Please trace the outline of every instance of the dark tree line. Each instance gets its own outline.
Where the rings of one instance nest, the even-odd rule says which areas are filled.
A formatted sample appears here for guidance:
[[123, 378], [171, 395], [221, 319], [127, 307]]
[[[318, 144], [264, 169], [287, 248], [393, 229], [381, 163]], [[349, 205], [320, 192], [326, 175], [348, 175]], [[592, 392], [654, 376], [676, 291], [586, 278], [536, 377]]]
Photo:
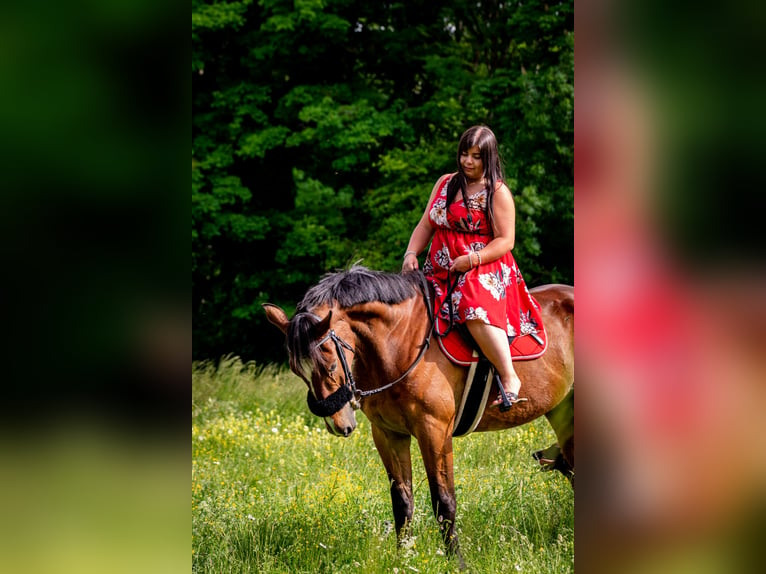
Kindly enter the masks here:
[[225, 2], [192, 0], [192, 273], [195, 358], [214, 358], [230, 352], [261, 361], [284, 359], [281, 340], [263, 318], [260, 303], [273, 301], [291, 311], [303, 294], [322, 274], [361, 259], [368, 267], [397, 272], [411, 231], [421, 215], [433, 183], [443, 173], [454, 170], [456, 142], [463, 130], [476, 123], [488, 124], [497, 135], [509, 185], [515, 196], [517, 211], [517, 242], [514, 252], [529, 284], [573, 281], [573, 172], [574, 2], [459, 2], [362, 2], [347, 0], [272, 0]]

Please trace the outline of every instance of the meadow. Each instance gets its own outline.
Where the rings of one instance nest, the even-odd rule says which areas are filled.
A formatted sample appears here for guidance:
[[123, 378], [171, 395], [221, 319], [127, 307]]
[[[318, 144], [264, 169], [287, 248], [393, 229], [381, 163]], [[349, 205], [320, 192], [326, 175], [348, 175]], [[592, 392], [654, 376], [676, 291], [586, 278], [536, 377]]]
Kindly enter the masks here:
[[[236, 357], [227, 357], [218, 362], [193, 363], [192, 385], [192, 561], [194, 573], [220, 573], [241, 572], [306, 574], [347, 572], [400, 574], [458, 572], [457, 562], [446, 557], [431, 506], [427, 479], [415, 440], [412, 447], [415, 508], [412, 536], [397, 547], [386, 474], [373, 443], [368, 420], [358, 411], [358, 429], [347, 439], [329, 435], [322, 420], [307, 412], [305, 384], [283, 366], [244, 364]], [[567, 480], [557, 472], [541, 472], [531, 453], [556, 441], [545, 418], [524, 426], [500, 432], [476, 433], [455, 440], [455, 477], [458, 506], [457, 523], [463, 554], [470, 572], [491, 573], [516, 572], [561, 574], [574, 571], [574, 494]]]

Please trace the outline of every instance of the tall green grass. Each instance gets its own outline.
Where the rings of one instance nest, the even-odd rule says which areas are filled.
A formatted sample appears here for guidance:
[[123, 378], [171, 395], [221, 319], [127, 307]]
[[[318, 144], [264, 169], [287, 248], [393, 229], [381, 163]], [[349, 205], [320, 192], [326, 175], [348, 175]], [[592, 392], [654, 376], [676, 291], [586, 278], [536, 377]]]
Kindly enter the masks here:
[[[413, 536], [397, 548], [386, 475], [371, 438], [370, 423], [359, 410], [357, 430], [347, 439], [330, 436], [321, 420], [309, 413], [305, 404], [305, 384], [284, 368], [243, 363], [233, 356], [216, 363], [193, 364], [192, 447], [193, 570], [197, 572], [318, 573], [441, 573], [458, 571], [457, 562], [445, 556], [430, 502], [428, 484], [418, 448], [413, 440], [413, 478], [415, 505]], [[455, 440], [455, 477], [458, 505], [457, 526], [465, 559], [471, 572], [565, 573], [574, 571], [574, 495], [567, 481], [559, 473], [542, 473], [530, 453], [554, 442], [555, 436], [543, 418], [523, 427], [495, 433], [477, 433]]]

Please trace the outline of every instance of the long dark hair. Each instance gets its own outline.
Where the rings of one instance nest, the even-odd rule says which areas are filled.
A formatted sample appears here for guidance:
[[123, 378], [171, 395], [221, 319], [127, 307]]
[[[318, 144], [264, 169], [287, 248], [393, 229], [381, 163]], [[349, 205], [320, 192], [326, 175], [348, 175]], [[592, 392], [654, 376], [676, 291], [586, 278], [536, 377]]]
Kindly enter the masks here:
[[482, 125], [477, 125], [466, 130], [460, 138], [457, 153], [457, 163], [458, 173], [449, 180], [447, 187], [447, 209], [451, 205], [460, 189], [465, 199], [468, 182], [460, 162], [461, 154], [478, 145], [484, 170], [483, 176], [487, 183], [487, 215], [491, 232], [494, 232], [494, 221], [493, 208], [496, 183], [504, 181], [503, 169], [499, 154], [497, 140], [491, 129]]

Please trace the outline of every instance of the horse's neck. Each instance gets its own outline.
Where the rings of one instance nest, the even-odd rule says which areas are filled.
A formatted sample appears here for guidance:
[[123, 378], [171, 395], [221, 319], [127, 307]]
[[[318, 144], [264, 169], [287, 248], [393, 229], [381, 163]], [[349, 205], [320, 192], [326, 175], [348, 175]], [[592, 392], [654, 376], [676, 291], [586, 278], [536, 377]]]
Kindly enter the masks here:
[[361, 304], [347, 309], [345, 311], [349, 324], [357, 336], [361, 345], [365, 347], [377, 347], [385, 338], [396, 337], [401, 333], [410, 331], [415, 307], [413, 300], [407, 300], [401, 303], [393, 305], [377, 302]]
[[350, 325], [357, 337], [357, 359], [367, 363], [368, 367], [376, 370], [396, 372], [402, 368], [400, 363], [407, 363], [404, 368], [411, 362], [425, 336], [428, 326], [423, 303], [416, 297], [395, 305], [389, 305], [377, 302], [360, 305], [346, 310]]

